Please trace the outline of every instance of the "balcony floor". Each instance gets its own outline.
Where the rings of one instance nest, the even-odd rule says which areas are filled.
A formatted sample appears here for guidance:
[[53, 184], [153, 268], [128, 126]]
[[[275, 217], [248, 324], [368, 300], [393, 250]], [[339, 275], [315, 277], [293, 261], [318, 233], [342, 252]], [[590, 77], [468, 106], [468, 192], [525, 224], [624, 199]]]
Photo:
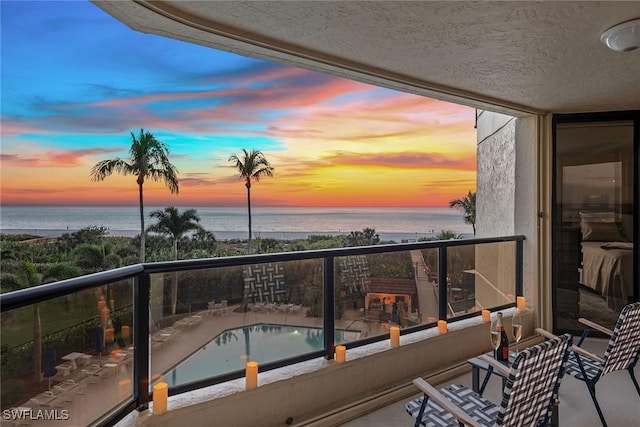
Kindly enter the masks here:
[[[605, 419], [610, 426], [636, 426], [640, 417], [640, 399], [627, 371], [618, 371], [606, 375], [596, 384], [596, 391]], [[564, 376], [560, 389], [559, 426], [597, 427], [601, 426], [595, 407], [584, 383], [570, 376]], [[405, 403], [412, 399], [419, 398], [422, 394], [416, 394], [410, 398], [399, 401], [348, 422], [340, 424], [344, 427], [363, 427], [412, 425], [413, 419], [405, 412]], [[603, 355], [608, 340], [588, 339], [582, 346], [598, 355]], [[501, 381], [497, 379], [491, 379], [484, 395], [494, 402], [499, 402]], [[452, 380], [438, 385], [439, 388], [455, 383], [471, 387], [471, 372]], [[636, 366], [635, 372], [636, 378], [640, 379], [640, 367]]]

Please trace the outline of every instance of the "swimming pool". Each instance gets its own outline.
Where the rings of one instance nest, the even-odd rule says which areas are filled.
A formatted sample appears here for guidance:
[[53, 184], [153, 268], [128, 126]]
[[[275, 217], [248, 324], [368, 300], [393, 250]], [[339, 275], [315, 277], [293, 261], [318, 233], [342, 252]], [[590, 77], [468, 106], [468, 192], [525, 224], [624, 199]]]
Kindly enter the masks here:
[[[183, 384], [206, 378], [244, 369], [246, 361], [252, 360], [262, 364], [323, 349], [324, 345], [323, 330], [319, 328], [265, 324], [258, 324], [225, 331], [187, 358], [166, 374], [163, 379], [171, 386]], [[357, 340], [360, 335], [360, 331], [335, 330], [335, 340], [337, 344], [345, 343]]]

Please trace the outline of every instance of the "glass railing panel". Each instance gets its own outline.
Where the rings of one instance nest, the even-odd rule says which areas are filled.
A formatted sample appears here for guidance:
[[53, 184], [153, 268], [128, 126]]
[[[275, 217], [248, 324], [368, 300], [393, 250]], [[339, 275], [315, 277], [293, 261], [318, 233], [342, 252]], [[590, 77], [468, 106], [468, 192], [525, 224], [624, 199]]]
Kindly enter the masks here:
[[475, 259], [476, 245], [465, 245], [463, 246], [455, 246], [447, 248], [447, 270], [446, 275], [447, 297], [447, 317], [450, 318], [462, 315], [471, 312], [476, 311], [475, 302], [475, 289], [473, 281], [476, 264]]
[[173, 386], [181, 385], [243, 370], [247, 361], [256, 361], [261, 365], [323, 349], [322, 281], [323, 269], [322, 259], [265, 263], [233, 267], [202, 269], [151, 275], [151, 361], [152, 383], [162, 380]]
[[132, 319], [133, 280], [128, 280], [55, 298], [2, 313], [1, 335], [2, 349], [2, 408], [5, 421], [11, 420], [20, 423], [45, 423], [58, 420], [56, 425], [88, 425], [112, 411], [115, 407], [132, 400], [133, 380], [132, 362], [134, 357], [131, 339], [134, 333]]
[[422, 285], [416, 278], [416, 263], [422, 267], [421, 250], [411, 251], [388, 252], [379, 254], [337, 257], [335, 262], [336, 296], [335, 314], [336, 318], [335, 325], [336, 343], [353, 341], [388, 334], [390, 325], [398, 325], [404, 327], [419, 325], [425, 320], [421, 314], [421, 295], [418, 288]]
[[436, 248], [417, 251], [411, 251], [416, 277], [416, 286], [420, 304], [419, 308], [420, 312], [421, 323], [432, 323], [437, 321], [439, 317], [438, 298], [438, 280], [439, 250]]
[[508, 304], [515, 303], [516, 289], [516, 243], [511, 241], [463, 246], [450, 247], [447, 252], [448, 310], [448, 318]]

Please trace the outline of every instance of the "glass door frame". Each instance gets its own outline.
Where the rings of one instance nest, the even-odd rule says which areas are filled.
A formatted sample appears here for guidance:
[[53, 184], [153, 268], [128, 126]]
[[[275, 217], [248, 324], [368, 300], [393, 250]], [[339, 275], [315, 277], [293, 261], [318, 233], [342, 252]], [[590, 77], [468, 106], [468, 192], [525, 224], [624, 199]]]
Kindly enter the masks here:
[[558, 273], [558, 256], [555, 252], [558, 244], [559, 225], [557, 221], [558, 217], [557, 191], [558, 179], [557, 172], [557, 125], [570, 123], [615, 122], [628, 121], [633, 123], [633, 182], [635, 183], [633, 191], [633, 208], [634, 222], [633, 239], [634, 243], [633, 256], [633, 301], [640, 301], [640, 109], [631, 111], [564, 114], [554, 115], [551, 122], [552, 140], [551, 148], [552, 152], [551, 179], [551, 230], [550, 249], [552, 253], [551, 278], [551, 296], [553, 327], [555, 333], [566, 332], [581, 333], [582, 330], [558, 329], [558, 303], [556, 293], [556, 289]]

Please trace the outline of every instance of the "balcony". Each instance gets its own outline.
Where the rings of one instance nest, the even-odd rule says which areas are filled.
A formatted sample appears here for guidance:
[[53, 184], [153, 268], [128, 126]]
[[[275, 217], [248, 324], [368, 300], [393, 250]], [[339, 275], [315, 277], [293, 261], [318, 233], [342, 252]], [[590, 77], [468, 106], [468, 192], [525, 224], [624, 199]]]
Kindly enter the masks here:
[[[498, 238], [443, 241], [158, 263], [131, 266], [2, 295], [3, 409], [19, 408], [57, 416], [58, 420], [37, 421], [41, 425], [105, 425], [154, 422], [154, 417], [170, 422], [186, 416], [196, 424], [215, 419], [226, 425], [301, 423], [347, 404], [353, 406], [376, 395], [403, 396], [413, 391], [404, 385], [416, 376], [428, 376], [454, 368], [447, 376], [459, 374], [466, 359], [490, 348], [485, 325], [480, 316], [480, 309], [501, 310], [508, 316], [522, 292], [522, 236]], [[152, 415], [153, 384], [169, 383], [169, 411], [164, 415]], [[250, 359], [259, 361], [259, 387], [245, 392], [244, 363]], [[347, 346], [347, 363], [335, 363], [334, 348], [338, 343]], [[400, 327], [400, 348], [389, 348], [390, 326]], [[535, 321], [532, 311], [525, 316], [525, 335], [531, 336]], [[438, 320], [447, 320], [449, 333], [440, 335], [436, 326]], [[232, 356], [220, 352], [238, 345], [241, 352]], [[303, 341], [306, 347], [291, 347], [294, 340]]]

